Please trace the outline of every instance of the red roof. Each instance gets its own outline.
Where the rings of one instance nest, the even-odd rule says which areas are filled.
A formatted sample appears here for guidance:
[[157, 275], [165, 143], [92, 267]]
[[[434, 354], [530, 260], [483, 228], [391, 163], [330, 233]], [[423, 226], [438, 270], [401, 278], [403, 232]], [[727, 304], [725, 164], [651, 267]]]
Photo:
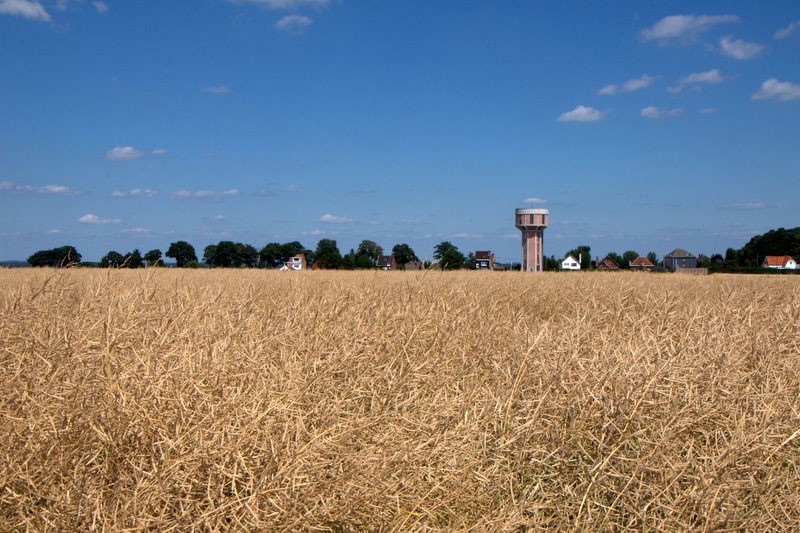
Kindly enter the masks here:
[[637, 257], [637, 258], [630, 262], [630, 266], [635, 267], [653, 267], [655, 266], [650, 260], [642, 256]]
[[762, 266], [769, 267], [784, 267], [789, 261], [794, 259], [790, 256], [766, 256]]
[[475, 254], [475, 259], [478, 260], [490, 260], [491, 258], [491, 251], [476, 251]]
[[613, 270], [619, 270], [619, 265], [611, 258], [607, 256], [596, 265], [596, 269]]

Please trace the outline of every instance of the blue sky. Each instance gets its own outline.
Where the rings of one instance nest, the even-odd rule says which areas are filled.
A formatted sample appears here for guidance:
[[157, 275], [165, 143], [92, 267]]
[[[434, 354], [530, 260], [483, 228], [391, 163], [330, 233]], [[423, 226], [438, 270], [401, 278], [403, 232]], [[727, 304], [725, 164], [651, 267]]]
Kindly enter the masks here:
[[751, 236], [773, 228], [800, 226], [800, 2], [535, 2], [295, 0], [184, 0], [178, 1], [0, 0], [0, 259], [24, 259], [37, 250], [71, 243], [90, 261], [110, 251], [166, 249], [171, 241], [188, 240], [198, 251], [221, 240], [245, 241], [259, 248], [268, 242], [298, 240], [312, 249], [320, 238], [336, 238], [343, 253], [368, 238], [387, 248], [408, 242], [420, 257], [430, 257], [435, 244], [447, 239], [466, 251], [491, 248], [503, 260], [518, 260], [519, 236], [513, 225], [514, 207], [549, 207], [551, 224], [545, 234], [545, 254], [560, 256], [578, 244], [589, 244], [596, 255], [631, 249], [663, 255], [677, 246], [708, 254], [743, 245]]

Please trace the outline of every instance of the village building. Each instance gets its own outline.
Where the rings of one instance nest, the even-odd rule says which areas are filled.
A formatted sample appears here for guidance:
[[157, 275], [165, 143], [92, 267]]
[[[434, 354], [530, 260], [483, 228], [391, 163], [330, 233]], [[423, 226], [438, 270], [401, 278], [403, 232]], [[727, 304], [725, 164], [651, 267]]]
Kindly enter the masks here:
[[475, 269], [482, 270], [494, 270], [495, 262], [495, 255], [489, 251], [476, 251], [475, 254], [474, 265]]
[[797, 262], [792, 256], [766, 256], [764, 262], [762, 263], [762, 267], [767, 268], [771, 268], [781, 270], [793, 270], [797, 269]]
[[654, 269], [655, 265], [647, 258], [643, 256], [640, 256], [633, 260], [629, 262], [629, 267], [634, 270], [643, 270], [650, 271]]
[[568, 255], [561, 263], [561, 270], [570, 270], [577, 271], [581, 269], [581, 266], [579, 261], [571, 255]]
[[613, 271], [621, 269], [619, 266], [611, 257], [607, 256], [603, 260], [596, 259], [596, 267], [598, 270], [609, 271]]
[[301, 253], [296, 255], [292, 257], [287, 261], [284, 264], [280, 269], [282, 271], [301, 271], [307, 269], [307, 264], [306, 260], [305, 255]]
[[678, 248], [663, 257], [663, 262], [664, 268], [673, 272], [679, 269], [693, 269], [697, 267], [697, 257], [684, 249]]
[[396, 270], [397, 266], [396, 261], [393, 255], [380, 255], [377, 259], [377, 268], [381, 270], [385, 270], [387, 271], [392, 270]]

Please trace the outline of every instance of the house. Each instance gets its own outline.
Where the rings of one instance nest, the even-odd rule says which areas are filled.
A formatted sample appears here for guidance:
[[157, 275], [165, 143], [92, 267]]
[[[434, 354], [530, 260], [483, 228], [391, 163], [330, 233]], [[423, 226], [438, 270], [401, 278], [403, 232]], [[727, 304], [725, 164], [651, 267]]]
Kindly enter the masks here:
[[582, 269], [579, 261], [571, 255], [568, 255], [561, 263], [561, 270], [574, 270], [576, 271]]
[[494, 270], [495, 256], [491, 251], [475, 251], [475, 259], [474, 261], [475, 269], [484, 270]]
[[630, 268], [636, 270], [645, 270], [650, 271], [656, 267], [647, 257], [640, 256], [633, 260], [629, 262]]
[[306, 270], [307, 266], [306, 259], [304, 254], [300, 253], [292, 257], [287, 261], [284, 264], [280, 269], [282, 271], [290, 271], [288, 270], [297, 271]]
[[396, 261], [393, 255], [380, 255], [377, 259], [377, 268], [383, 270], [396, 270], [397, 266]]
[[599, 270], [603, 270], [607, 271], [618, 270], [620, 269], [619, 265], [611, 258], [607, 255], [603, 260], [599, 260], [599, 257], [596, 261], [596, 268]]
[[678, 269], [693, 269], [697, 267], [697, 257], [684, 249], [678, 248], [663, 257], [663, 264], [666, 269], [674, 272]]
[[797, 262], [792, 256], [766, 256], [764, 262], [762, 263], [762, 267], [767, 268], [771, 268], [781, 270], [788, 269], [792, 270], [797, 269]]
[[409, 271], [417, 271], [422, 269], [422, 265], [420, 261], [411, 261], [407, 263], [406, 263], [404, 267], [404, 270]]

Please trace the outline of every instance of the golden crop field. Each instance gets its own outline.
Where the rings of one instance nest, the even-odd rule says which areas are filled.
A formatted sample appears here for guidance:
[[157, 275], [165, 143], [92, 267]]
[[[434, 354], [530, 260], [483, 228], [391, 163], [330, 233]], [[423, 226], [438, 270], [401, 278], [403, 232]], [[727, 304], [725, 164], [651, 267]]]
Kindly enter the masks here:
[[460, 272], [282, 272], [244, 270], [0, 270], [0, 530], [254, 530], [517, 530], [529, 528], [600, 530], [800, 530], [800, 278], [793, 276], [692, 276], [633, 273], [540, 274]]

